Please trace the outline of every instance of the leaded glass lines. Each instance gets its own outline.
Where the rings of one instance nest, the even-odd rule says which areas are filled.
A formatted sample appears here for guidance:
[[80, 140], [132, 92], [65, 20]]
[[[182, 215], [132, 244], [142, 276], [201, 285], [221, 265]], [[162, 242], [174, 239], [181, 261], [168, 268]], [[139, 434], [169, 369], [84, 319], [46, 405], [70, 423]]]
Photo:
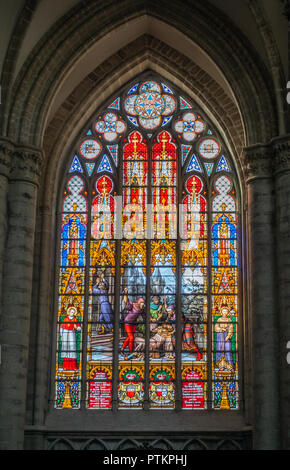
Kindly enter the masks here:
[[191, 102], [175, 93], [173, 86], [162, 83], [156, 78], [149, 78], [131, 85], [118, 96], [111, 99], [109, 105], [95, 119], [79, 140], [78, 148], [73, 151], [64, 183], [59, 219], [61, 228], [57, 282], [57, 329], [55, 393], [55, 407], [75, 409], [85, 407], [91, 410], [106, 409], [175, 409], [188, 411], [214, 409], [238, 409], [240, 405], [239, 362], [240, 268], [240, 228], [238, 187], [229, 153], [211, 124], [209, 131], [207, 120]]

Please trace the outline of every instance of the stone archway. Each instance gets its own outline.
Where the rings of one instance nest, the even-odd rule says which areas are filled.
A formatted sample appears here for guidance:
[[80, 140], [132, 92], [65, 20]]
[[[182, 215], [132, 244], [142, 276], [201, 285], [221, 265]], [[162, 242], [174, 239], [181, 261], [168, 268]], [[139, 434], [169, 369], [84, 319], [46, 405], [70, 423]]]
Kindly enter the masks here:
[[[42, 360], [47, 366], [49, 361], [49, 324], [51, 317], [50, 294], [51, 280], [50, 269], [53, 264], [51, 232], [54, 226], [54, 212], [56, 170], [60, 171], [61, 165], [54, 166], [53, 154], [58, 159], [74, 124], [80, 119], [82, 108], [75, 115], [75, 121], [68, 122], [67, 116], [81, 98], [86, 105], [94, 106], [90, 100], [112, 84], [106, 75], [111, 70], [115, 78], [122, 73], [125, 81], [119, 79], [118, 86], [122, 86], [132, 73], [143, 72], [147, 66], [168, 76], [179, 85], [186, 74], [182, 87], [208, 107], [217, 123], [228, 131], [227, 137], [249, 184], [248, 202], [254, 207], [248, 218], [251, 252], [251, 297], [257, 321], [252, 324], [255, 333], [254, 340], [258, 345], [265, 332], [274, 331], [272, 341], [263, 346], [263, 352], [269, 359], [269, 370], [262, 371], [260, 364], [254, 365], [259, 378], [254, 387], [256, 402], [263, 402], [266, 411], [277, 389], [275, 370], [275, 310], [273, 277], [259, 275], [259, 284], [255, 280], [255, 275], [274, 268], [274, 236], [271, 222], [274, 210], [270, 139], [276, 135], [278, 127], [275, 116], [275, 104], [271, 81], [268, 73], [243, 36], [211, 5], [194, 2], [195, 11], [188, 13], [181, 0], [173, 4], [125, 0], [121, 2], [113, 1], [105, 8], [95, 1], [89, 2], [86, 6], [78, 7], [55, 25], [41, 40], [22, 68], [9, 95], [2, 130], [1, 152], [3, 169], [2, 174], [1, 197], [8, 198], [12, 210], [6, 244], [8, 249], [4, 264], [4, 308], [8, 313], [12, 307], [11, 296], [15, 299], [14, 309], [15, 317], [23, 318], [17, 333], [26, 332], [19, 342], [10, 337], [13, 317], [7, 323], [3, 342], [13, 348], [5, 374], [9, 374], [9, 367], [16, 366], [16, 377], [20, 372], [16, 358], [24, 358], [25, 372], [28, 354], [30, 314], [33, 310], [30, 343], [33, 358], [31, 372], [35, 367], [36, 375], [32, 375], [38, 386], [29, 388], [29, 414], [32, 424], [44, 424], [47, 394], [47, 369], [42, 370]], [[211, 77], [199, 69], [194, 62], [163, 42], [149, 35], [142, 35], [106, 60], [76, 88], [48, 122], [48, 115], [52, 101], [70, 69], [107, 33], [113, 32], [120, 24], [133, 21], [143, 15], [151, 16], [173, 27], [199, 46], [223, 72], [234, 96], [232, 101]], [[8, 445], [22, 446], [25, 409], [24, 394], [27, 372], [16, 380], [14, 401], [19, 405], [8, 407], [4, 414], [6, 422], [11, 414], [16, 432]], [[268, 430], [259, 410], [254, 418], [257, 434], [257, 446], [277, 446], [277, 406], [271, 409], [272, 428]], [[25, 299], [17, 290], [12, 259], [20, 226], [23, 227], [22, 249], [27, 253], [27, 259], [22, 260], [23, 275], [27, 280]], [[255, 237], [256, 229], [261, 221], [266, 227], [267, 239]], [[264, 390], [261, 384], [270, 371], [273, 381]], [[266, 264], [259, 252], [260, 247], [268, 249], [268, 258]], [[39, 153], [44, 163], [42, 177], [38, 175]], [[269, 314], [260, 329], [259, 315], [263, 316], [266, 310]], [[261, 284], [267, 293], [266, 301], [258, 293]], [[37, 279], [32, 290], [33, 263]], [[241, 150], [245, 145], [250, 146], [242, 159]], [[53, 133], [60, 123], [61, 129], [56, 139]], [[37, 234], [35, 252], [32, 245], [35, 232]], [[37, 213], [36, 204], [39, 195], [41, 207]], [[4, 389], [0, 398], [7, 402]], [[106, 79], [99, 80], [98, 74], [104, 74]], [[88, 111], [81, 124], [90, 116]], [[252, 144], [265, 143], [257, 148]], [[113, 92], [112, 88], [108, 88], [108, 96]], [[25, 213], [21, 213], [21, 207], [25, 207]], [[36, 228], [36, 219], [40, 225]]]
[[[9, 101], [6, 105], [6, 119], [3, 124], [2, 134], [8, 136], [12, 133], [19, 141], [40, 146], [43, 134], [46, 116], [50, 102], [60, 83], [65, 77], [68, 70], [75, 65], [82, 56], [107, 33], [114, 31], [120, 24], [126, 23], [132, 27], [133, 21], [143, 15], [156, 18], [181, 32], [203, 50], [217, 65], [227, 79], [241, 109], [246, 128], [247, 142], [249, 144], [268, 140], [277, 133], [274, 98], [271, 88], [271, 80], [265, 68], [252, 51], [245, 37], [235, 29], [219, 11], [210, 4], [194, 2], [194, 10], [188, 10], [181, 0], [170, 4], [163, 1], [155, 3], [125, 0], [121, 2], [112, 2], [106, 7], [93, 0], [81, 8], [76, 7], [60, 21], [46, 34], [26, 61], [15, 83]], [[257, 125], [259, 118], [263, 113], [269, 117]]]

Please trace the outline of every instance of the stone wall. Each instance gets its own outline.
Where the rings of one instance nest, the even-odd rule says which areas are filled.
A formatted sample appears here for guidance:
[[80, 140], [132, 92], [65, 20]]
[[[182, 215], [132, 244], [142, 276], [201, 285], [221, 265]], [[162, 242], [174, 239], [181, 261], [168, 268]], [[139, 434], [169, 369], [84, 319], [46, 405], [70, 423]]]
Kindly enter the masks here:
[[[49, 399], [53, 374], [51, 348], [53, 341], [54, 313], [53, 303], [54, 295], [55, 216], [58, 200], [58, 192], [67, 155], [75, 139], [86, 123], [110, 96], [132, 79], [150, 69], [164, 76], [207, 110], [216, 126], [222, 129], [236, 161], [244, 203], [244, 250], [245, 308], [243, 313], [245, 409], [235, 417], [226, 415], [208, 431], [212, 419], [211, 412], [204, 416], [204, 435], [195, 419], [195, 414], [172, 417], [171, 424], [175, 431], [181, 431], [186, 421], [188, 435], [174, 441], [171, 433], [161, 441], [174, 448], [192, 447], [221, 448], [228, 446], [248, 448], [253, 434], [253, 448], [258, 449], [290, 448], [288, 429], [290, 419], [289, 394], [290, 369], [286, 362], [286, 342], [290, 340], [289, 321], [289, 225], [290, 215], [289, 192], [289, 135], [281, 133], [287, 128], [278, 117], [279, 101], [271, 75], [243, 34], [214, 6], [206, 2], [124, 0], [104, 2], [94, 0], [80, 3], [45, 34], [27, 60], [14, 83], [10, 83], [17, 42], [11, 44], [5, 67], [5, 101], [1, 110], [0, 147], [0, 220], [2, 228], [0, 239], [0, 280], [2, 290], [1, 315], [0, 422], [0, 449], [23, 449], [25, 431], [27, 448], [55, 448], [65, 446], [76, 448], [98, 447], [102, 442], [109, 449], [133, 443], [113, 436], [114, 422], [126, 429], [126, 422], [114, 415], [97, 424], [106, 428], [106, 435], [92, 432], [95, 416], [66, 414], [59, 417], [54, 414]], [[222, 71], [232, 91], [233, 99], [226, 95], [217, 82], [190, 59], [163, 42], [146, 33], [106, 58], [93, 72], [83, 79], [48, 122], [49, 110], [58, 88], [81, 57], [108, 32], [142, 15], [151, 16], [171, 25], [203, 49]], [[149, 431], [156, 428], [158, 415], [147, 420], [148, 435], [135, 438], [134, 445], [162, 445]], [[36, 2], [27, 2], [24, 17], [28, 22]], [[20, 22], [14, 31], [19, 40], [25, 26]], [[80, 419], [82, 428], [82, 435], [73, 434]]]

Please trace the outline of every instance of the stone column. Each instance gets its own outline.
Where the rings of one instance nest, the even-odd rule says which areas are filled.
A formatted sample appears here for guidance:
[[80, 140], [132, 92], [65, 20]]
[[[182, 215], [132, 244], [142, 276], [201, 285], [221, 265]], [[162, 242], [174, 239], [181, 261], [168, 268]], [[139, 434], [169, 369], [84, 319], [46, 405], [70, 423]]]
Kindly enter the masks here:
[[[252, 395], [253, 443], [254, 449], [279, 449], [278, 390], [278, 364], [277, 355], [278, 351], [277, 324], [277, 318], [278, 312], [276, 296], [275, 245], [275, 211], [271, 148], [266, 145], [259, 144], [244, 149], [244, 163], [247, 192], [247, 205], [248, 209], [247, 218], [249, 289], [249, 314], [251, 333], [252, 380]], [[245, 368], [250, 365], [245, 364]]]
[[23, 448], [26, 401], [26, 391], [30, 320], [32, 285], [36, 207], [41, 158], [41, 152], [37, 149], [17, 147], [13, 152], [8, 193], [8, 222], [4, 258], [2, 292], [2, 309], [0, 343], [2, 347], [2, 358], [0, 370], [0, 449], [15, 450]]
[[[6, 139], [1, 139], [0, 142], [0, 293], [2, 286], [3, 262], [4, 251], [6, 238], [7, 222], [7, 196], [8, 192], [9, 176], [11, 165], [11, 156], [13, 152], [13, 145]], [[1, 308], [0, 310], [0, 317], [1, 315]]]
[[51, 248], [51, 233], [54, 226], [52, 211], [48, 206], [40, 206], [38, 209], [37, 225], [35, 233], [36, 237], [35, 250], [36, 252], [34, 258], [37, 271], [34, 275], [34, 294], [32, 298], [32, 312], [31, 331], [35, 332], [34, 343], [30, 343], [30, 354], [31, 358], [29, 382], [30, 380], [30, 402], [31, 422], [36, 425], [43, 425], [48, 406], [50, 377], [46, 371], [51, 359], [51, 335], [47, 333], [51, 331], [51, 307], [52, 301], [50, 288], [55, 270], [55, 259], [50, 255], [55, 252]]
[[281, 437], [281, 448], [286, 449], [290, 449], [290, 366], [288, 353], [290, 352], [290, 135], [273, 139], [273, 144], [275, 168], [276, 210], [277, 252], [277, 263], [278, 265], [276, 282], [278, 293], [279, 343], [280, 397], [279, 396], [280, 409]]

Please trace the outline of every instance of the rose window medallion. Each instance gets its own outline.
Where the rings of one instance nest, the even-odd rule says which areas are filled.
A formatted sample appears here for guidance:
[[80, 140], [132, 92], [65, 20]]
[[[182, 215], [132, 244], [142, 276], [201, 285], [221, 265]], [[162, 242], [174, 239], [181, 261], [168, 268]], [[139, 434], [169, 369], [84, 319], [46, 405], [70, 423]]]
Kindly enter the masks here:
[[134, 116], [138, 117], [139, 125], [146, 129], [153, 129], [161, 125], [163, 117], [172, 115], [176, 108], [176, 101], [174, 97], [166, 93], [162, 93], [162, 89], [158, 83], [151, 81], [142, 83], [139, 88], [137, 86], [135, 91], [139, 90], [139, 94], [129, 94], [125, 101], [124, 106], [126, 113], [130, 116]]

